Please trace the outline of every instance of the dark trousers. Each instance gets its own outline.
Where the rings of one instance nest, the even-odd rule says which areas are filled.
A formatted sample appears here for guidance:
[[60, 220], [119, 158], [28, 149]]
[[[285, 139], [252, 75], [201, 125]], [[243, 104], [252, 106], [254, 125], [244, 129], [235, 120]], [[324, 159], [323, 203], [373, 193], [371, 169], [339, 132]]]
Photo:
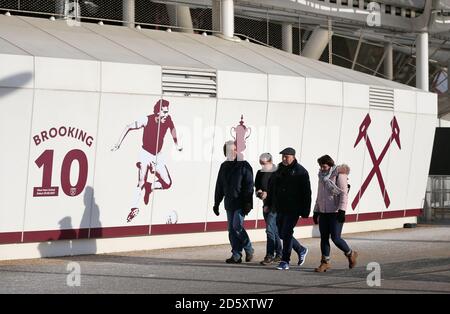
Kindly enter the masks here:
[[276, 219], [277, 219], [277, 213], [273, 212], [269, 212], [267, 213], [263, 213], [264, 218], [266, 225], [267, 242], [266, 249], [266, 256], [274, 257], [275, 256], [282, 256], [282, 246], [278, 231]]
[[330, 257], [330, 245], [329, 240], [330, 236], [334, 244], [342, 251], [346, 254], [350, 252], [351, 250], [346, 242], [341, 238], [341, 234], [343, 226], [343, 223], [339, 223], [337, 220], [337, 213], [321, 213], [319, 217], [319, 228], [321, 236], [321, 248], [322, 256], [326, 257]]
[[293, 237], [295, 227], [298, 221], [299, 217], [298, 215], [290, 213], [278, 212], [277, 215], [277, 224], [279, 232], [280, 237], [283, 241], [282, 261], [289, 263], [291, 255], [292, 249], [298, 254], [306, 249]]
[[226, 210], [227, 214], [228, 228], [229, 239], [232, 249], [232, 256], [236, 261], [242, 257], [242, 250], [245, 250], [246, 254], [253, 254], [254, 252], [250, 239], [244, 227], [244, 220], [245, 216], [242, 209], [237, 210]]

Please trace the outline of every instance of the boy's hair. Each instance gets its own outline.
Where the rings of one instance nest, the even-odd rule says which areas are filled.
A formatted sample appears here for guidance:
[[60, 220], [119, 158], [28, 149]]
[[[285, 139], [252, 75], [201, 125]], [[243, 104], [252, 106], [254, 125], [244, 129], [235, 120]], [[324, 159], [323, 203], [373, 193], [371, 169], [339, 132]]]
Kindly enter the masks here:
[[271, 162], [272, 160], [272, 155], [269, 153], [264, 153], [260, 155], [259, 159], [260, 161]]
[[328, 155], [324, 155], [319, 158], [318, 159], [317, 161], [319, 165], [325, 165], [325, 164], [331, 167], [333, 167], [335, 164], [334, 160]]

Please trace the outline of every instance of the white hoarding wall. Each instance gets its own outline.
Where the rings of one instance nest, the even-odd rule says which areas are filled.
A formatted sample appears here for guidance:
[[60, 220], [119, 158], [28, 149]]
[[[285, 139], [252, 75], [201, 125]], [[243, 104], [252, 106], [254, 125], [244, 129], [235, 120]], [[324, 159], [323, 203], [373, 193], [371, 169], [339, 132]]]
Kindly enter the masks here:
[[[259, 165], [259, 154], [263, 152], [266, 120], [267, 102], [244, 100], [219, 99], [217, 105], [214, 141], [211, 172], [209, 198], [210, 210], [208, 207], [207, 218], [207, 222], [217, 222], [226, 220], [226, 214], [223, 201], [220, 207], [220, 216], [216, 217], [212, 211], [212, 207], [214, 204], [215, 184], [217, 179], [217, 175], [221, 164], [224, 160], [223, 146], [226, 141], [235, 140], [238, 142], [237, 151], [243, 160], [247, 160], [253, 168], [253, 175], [256, 175], [257, 165]], [[258, 210], [252, 210], [247, 217], [247, 227], [251, 228], [255, 228], [258, 214]], [[207, 230], [226, 230], [226, 224], [222, 223], [213, 223], [209, 226], [207, 223]], [[253, 201], [255, 208], [259, 204], [255, 196]], [[265, 81], [262, 85], [266, 84]]]
[[340, 163], [344, 163], [350, 166], [349, 184], [351, 185], [348, 197], [349, 201], [349, 205], [347, 209], [347, 214], [357, 215], [359, 208], [359, 204], [358, 204], [352, 208], [351, 203], [359, 193], [358, 192], [360, 186], [367, 175], [363, 170], [363, 165], [364, 159], [367, 149], [363, 145], [353, 148], [358, 136], [359, 130], [358, 123], [361, 123], [367, 115], [368, 110], [363, 108], [348, 107], [344, 109], [342, 116], [342, 122], [339, 141], [339, 150], [337, 160]]
[[37, 231], [52, 231], [57, 230], [88, 229], [90, 225], [91, 207], [91, 188], [93, 184], [97, 131], [97, 124], [99, 104], [99, 93], [46, 90], [36, 90], [34, 96], [33, 115], [31, 126], [30, 150], [28, 164], [28, 173], [24, 227], [25, 235], [34, 234], [33, 240], [54, 240], [64, 238], [64, 234], [53, 233], [37, 236]]
[[216, 99], [200, 98], [164, 97], [170, 104], [169, 108], [170, 117], [176, 133], [167, 131], [161, 143], [160, 164], [160, 174], [154, 176], [152, 185], [157, 188], [151, 195], [152, 199], [151, 234], [170, 233], [171, 228], [178, 224], [186, 226], [186, 231], [204, 231], [208, 206], [208, 193], [210, 188], [211, 158], [214, 138], [218, 132], [214, 125], [216, 106]]
[[21, 232], [23, 228], [23, 223], [25, 208], [27, 173], [28, 169], [29, 146], [31, 122], [33, 97], [33, 91], [29, 89], [5, 88], [0, 86], [0, 109], [2, 113], [0, 115], [0, 143], [1, 147], [0, 160], [0, 234], [13, 233], [3, 238], [4, 242], [10, 242], [21, 241]]
[[[119, 75], [116, 82], [111, 73], [119, 73], [128, 69], [113, 63], [103, 64], [93, 61], [57, 60], [39, 59], [32, 80], [11, 87], [11, 79], [0, 80], [0, 143], [2, 150], [0, 157], [0, 244], [69, 239], [106, 238], [200, 232], [225, 231], [227, 227], [225, 210], [222, 202], [218, 218], [213, 213], [215, 183], [220, 165], [224, 160], [222, 148], [225, 141], [234, 140], [239, 143], [238, 152], [252, 165], [254, 175], [259, 168], [258, 157], [262, 152], [271, 152], [275, 163], [280, 162], [279, 150], [289, 146], [296, 149], [298, 159], [310, 173], [314, 205], [317, 187], [317, 158], [324, 154], [332, 156], [338, 164], [346, 163], [351, 167], [348, 221], [364, 221], [417, 215], [422, 205], [436, 121], [435, 109], [423, 108], [436, 106], [435, 98], [411, 91], [403, 91], [396, 96], [396, 110], [375, 110], [368, 106], [368, 86], [326, 80], [277, 76], [255, 73], [218, 72], [218, 98], [161, 95], [161, 67], [149, 65], [132, 65], [125, 81]], [[260, 200], [254, 198], [254, 209], [246, 218], [246, 226], [251, 229], [264, 227]], [[62, 75], [64, 63], [73, 71], [75, 77], [66, 76], [61, 81], [54, 75]], [[140, 81], [135, 89], [130, 81], [135, 76]], [[19, 73], [14, 68], [10, 63], [11, 75]], [[310, 219], [300, 224], [311, 225]], [[57, 66], [59, 70], [51, 71], [51, 66]]]
[[[105, 234], [97, 232], [102, 228], [127, 226], [126, 219], [132, 207], [138, 207], [140, 211], [133, 221], [134, 228], [125, 233], [148, 234], [150, 228], [146, 227], [136, 228], [136, 226], [148, 226], [151, 213], [151, 203], [144, 206], [142, 197], [137, 199], [138, 172], [139, 168], [137, 164], [140, 160], [140, 155], [142, 147], [143, 128], [136, 125], [153, 113], [154, 104], [158, 102], [160, 96], [150, 95], [103, 93], [101, 99], [98, 138], [99, 143], [97, 153], [95, 181], [94, 185], [96, 202], [100, 210], [100, 219], [90, 227], [96, 228], [95, 237], [100, 237]], [[113, 147], [121, 141], [120, 146], [116, 151]]]
[[[363, 172], [361, 187], [354, 187], [359, 189], [360, 199], [350, 199], [353, 206], [358, 202], [359, 207], [358, 211], [358, 215], [366, 214], [375, 212], [375, 218], [381, 217], [381, 213], [386, 209], [389, 203], [390, 194], [385, 194], [385, 190], [386, 186], [384, 177], [387, 173], [389, 157], [395, 143], [390, 141], [391, 132], [391, 128], [390, 124], [394, 116], [393, 111], [376, 111], [371, 109], [364, 119], [359, 122], [355, 138], [355, 144], [357, 139], [359, 140], [356, 147], [365, 150], [363, 168]], [[363, 133], [366, 129], [366, 134]]]

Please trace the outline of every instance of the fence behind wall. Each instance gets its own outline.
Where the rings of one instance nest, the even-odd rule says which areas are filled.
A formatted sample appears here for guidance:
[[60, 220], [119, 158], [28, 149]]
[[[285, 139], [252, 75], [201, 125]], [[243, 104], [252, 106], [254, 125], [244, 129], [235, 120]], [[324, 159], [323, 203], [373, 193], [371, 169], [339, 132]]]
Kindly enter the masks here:
[[428, 180], [425, 201], [424, 205], [425, 213], [425, 217], [426, 221], [449, 220], [450, 218], [450, 176], [430, 176]]

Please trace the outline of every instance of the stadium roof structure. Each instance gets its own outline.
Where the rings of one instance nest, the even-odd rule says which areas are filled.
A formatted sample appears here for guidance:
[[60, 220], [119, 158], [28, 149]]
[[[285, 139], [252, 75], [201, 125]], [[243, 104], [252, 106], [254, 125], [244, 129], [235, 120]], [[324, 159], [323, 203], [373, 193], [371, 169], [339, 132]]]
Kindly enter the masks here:
[[280, 50], [251, 43], [246, 41], [232, 41], [209, 35], [190, 34], [147, 29], [132, 29], [126, 27], [88, 23], [80, 23], [75, 26], [63, 20], [54, 20], [20, 16], [2, 16], [0, 18], [0, 54], [27, 55], [37, 57], [64, 58], [109, 62], [157, 65], [166, 67], [243, 72], [287, 76], [296, 76], [370, 85], [375, 86], [408, 90], [417, 90], [412, 87], [392, 81], [285, 52]]

